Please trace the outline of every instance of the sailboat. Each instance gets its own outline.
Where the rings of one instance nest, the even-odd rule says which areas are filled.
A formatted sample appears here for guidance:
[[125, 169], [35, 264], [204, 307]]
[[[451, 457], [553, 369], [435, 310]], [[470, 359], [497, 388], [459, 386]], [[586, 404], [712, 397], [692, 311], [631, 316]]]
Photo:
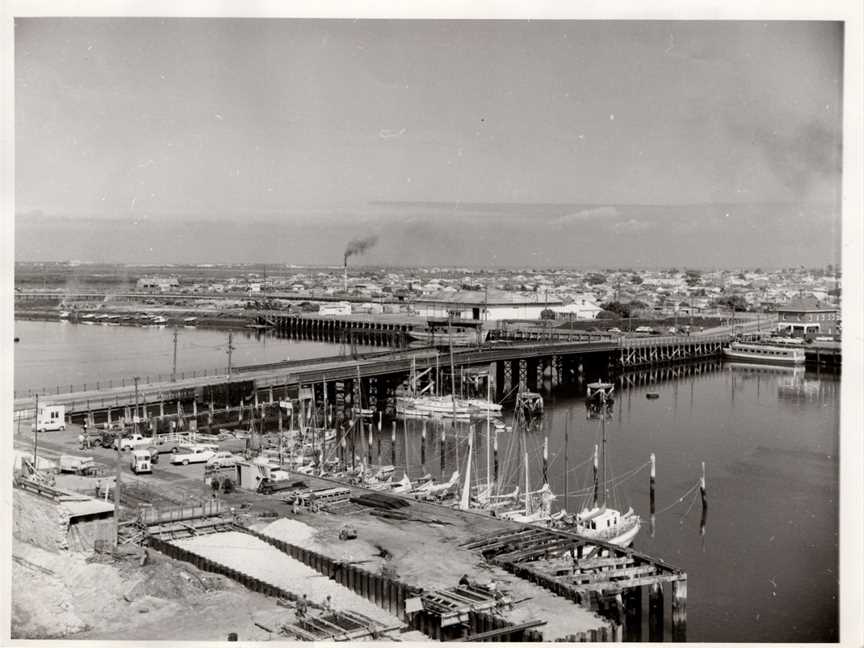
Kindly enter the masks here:
[[588, 385], [588, 394], [586, 402], [589, 418], [600, 418], [602, 433], [601, 460], [602, 468], [602, 499], [599, 503], [595, 500], [592, 507], [583, 509], [567, 527], [583, 537], [601, 540], [623, 547], [630, 546], [641, 527], [641, 520], [631, 507], [624, 513], [607, 505], [608, 485], [606, 475], [606, 420], [614, 386], [610, 383], [596, 382]]

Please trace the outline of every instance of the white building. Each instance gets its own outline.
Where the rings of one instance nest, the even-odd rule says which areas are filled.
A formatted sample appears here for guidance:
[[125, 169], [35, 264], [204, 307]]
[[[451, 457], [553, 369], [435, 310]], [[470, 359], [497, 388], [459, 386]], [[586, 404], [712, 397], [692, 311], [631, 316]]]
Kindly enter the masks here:
[[323, 303], [319, 305], [319, 315], [352, 315], [351, 303], [342, 301], [341, 302]]
[[538, 320], [542, 311], [547, 308], [555, 310], [563, 306], [562, 299], [552, 296], [546, 297], [537, 293], [522, 293], [495, 291], [482, 292], [476, 291], [462, 291], [458, 292], [440, 292], [428, 297], [423, 297], [415, 301], [414, 306], [419, 315], [426, 317], [446, 317], [451, 313], [457, 318], [476, 320]]

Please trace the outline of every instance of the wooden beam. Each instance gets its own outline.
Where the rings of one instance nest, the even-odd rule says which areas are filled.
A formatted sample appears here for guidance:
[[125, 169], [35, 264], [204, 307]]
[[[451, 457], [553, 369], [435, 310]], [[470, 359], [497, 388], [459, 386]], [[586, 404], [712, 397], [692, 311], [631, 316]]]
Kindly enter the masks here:
[[535, 620], [516, 625], [508, 626], [484, 632], [466, 636], [467, 637], [454, 639], [454, 641], [484, 641], [488, 639], [512, 634], [533, 628], [539, 627], [547, 624], [547, 621]]
[[655, 573], [655, 568], [650, 565], [636, 567], [606, 570], [594, 573], [577, 573], [563, 577], [568, 581], [572, 581], [576, 584], [609, 581], [613, 578], [621, 578]]

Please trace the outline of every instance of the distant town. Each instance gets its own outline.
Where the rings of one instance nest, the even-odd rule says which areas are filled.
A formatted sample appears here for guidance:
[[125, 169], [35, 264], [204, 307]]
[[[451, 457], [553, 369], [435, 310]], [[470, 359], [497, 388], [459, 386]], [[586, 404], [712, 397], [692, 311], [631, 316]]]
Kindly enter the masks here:
[[706, 316], [735, 312], [773, 312], [780, 306], [799, 302], [839, 308], [841, 273], [838, 267], [722, 270], [705, 271], [674, 268], [659, 270], [610, 269], [587, 271], [564, 269], [497, 269], [493, 271], [462, 268], [303, 267], [270, 265], [110, 266], [71, 262], [67, 263], [16, 263], [16, 294], [33, 298], [17, 300], [21, 306], [38, 302], [40, 298], [79, 292], [125, 293], [158, 296], [160, 302], [170, 297], [173, 304], [207, 307], [207, 297], [212, 297], [211, 305], [267, 309], [300, 308], [305, 311], [332, 314], [399, 312], [433, 315], [428, 306], [437, 302], [469, 305], [479, 310], [473, 319], [556, 319], [587, 320], [635, 317]]

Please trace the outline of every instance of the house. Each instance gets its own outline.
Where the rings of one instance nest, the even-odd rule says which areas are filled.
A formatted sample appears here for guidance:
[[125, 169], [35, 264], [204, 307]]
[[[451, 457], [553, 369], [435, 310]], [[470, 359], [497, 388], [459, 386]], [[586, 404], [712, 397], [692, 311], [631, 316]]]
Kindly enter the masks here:
[[138, 279], [137, 284], [137, 288], [141, 290], [159, 290], [163, 292], [179, 287], [179, 278], [172, 276], [168, 277], [150, 276], [145, 276]]
[[796, 300], [777, 308], [778, 319], [777, 326], [777, 331], [794, 336], [819, 335], [829, 336], [840, 335], [840, 313], [839, 308], [820, 304], [817, 300], [811, 298]]

